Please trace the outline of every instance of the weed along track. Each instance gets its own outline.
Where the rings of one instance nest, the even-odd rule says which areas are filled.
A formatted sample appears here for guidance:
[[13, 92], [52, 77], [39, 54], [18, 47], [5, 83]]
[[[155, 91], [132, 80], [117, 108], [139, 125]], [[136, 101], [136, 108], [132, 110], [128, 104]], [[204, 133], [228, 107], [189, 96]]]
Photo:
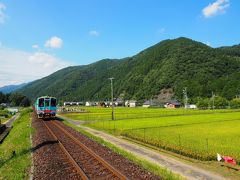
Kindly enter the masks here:
[[33, 126], [36, 130], [33, 140], [34, 144], [33, 152], [34, 156], [34, 179], [47, 179], [51, 178], [70, 179], [147, 179], [158, 179], [160, 178], [144, 170], [118, 154], [80, 134], [71, 128], [56, 120], [52, 120], [44, 121], [37, 118], [36, 114], [33, 114]]

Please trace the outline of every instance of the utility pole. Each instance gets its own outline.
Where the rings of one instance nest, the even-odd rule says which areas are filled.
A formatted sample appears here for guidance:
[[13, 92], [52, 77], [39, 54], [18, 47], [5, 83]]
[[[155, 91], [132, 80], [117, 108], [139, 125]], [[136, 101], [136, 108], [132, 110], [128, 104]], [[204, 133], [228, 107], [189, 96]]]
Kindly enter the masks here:
[[184, 99], [184, 103], [185, 109], [187, 109], [188, 103], [187, 89], [186, 86], [183, 90]]
[[214, 111], [214, 101], [215, 95], [212, 90], [212, 108]]
[[114, 110], [113, 97], [113, 79], [115, 78], [112, 77], [108, 79], [111, 81], [111, 91], [112, 105], [112, 120], [114, 120]]

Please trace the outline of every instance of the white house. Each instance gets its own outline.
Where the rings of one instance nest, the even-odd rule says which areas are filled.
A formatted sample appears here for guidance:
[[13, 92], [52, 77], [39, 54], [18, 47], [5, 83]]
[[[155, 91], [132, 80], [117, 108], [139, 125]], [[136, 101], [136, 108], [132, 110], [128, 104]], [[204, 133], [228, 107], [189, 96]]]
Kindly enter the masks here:
[[134, 100], [130, 100], [129, 103], [129, 107], [136, 107], [136, 101]]
[[93, 102], [87, 101], [85, 104], [85, 106], [94, 106], [95, 103]]
[[194, 104], [190, 104], [189, 106], [188, 104], [188, 108], [192, 109], [196, 109], [198, 107]]
[[71, 105], [70, 102], [64, 102], [64, 106], [70, 106]]
[[144, 102], [142, 106], [143, 107], [147, 108], [150, 107], [151, 103], [148, 99], [147, 101]]

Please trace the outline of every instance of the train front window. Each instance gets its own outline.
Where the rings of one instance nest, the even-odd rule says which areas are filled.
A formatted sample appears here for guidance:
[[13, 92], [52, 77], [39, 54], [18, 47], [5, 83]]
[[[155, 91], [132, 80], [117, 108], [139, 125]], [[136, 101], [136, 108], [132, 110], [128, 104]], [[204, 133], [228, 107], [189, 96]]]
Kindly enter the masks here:
[[49, 107], [50, 103], [50, 100], [49, 99], [45, 99], [45, 106], [48, 107]]
[[38, 102], [39, 107], [43, 107], [44, 105], [44, 99], [42, 98], [40, 99], [39, 100], [39, 104]]
[[51, 100], [51, 105], [52, 107], [56, 107], [56, 100], [57, 99], [53, 98]]

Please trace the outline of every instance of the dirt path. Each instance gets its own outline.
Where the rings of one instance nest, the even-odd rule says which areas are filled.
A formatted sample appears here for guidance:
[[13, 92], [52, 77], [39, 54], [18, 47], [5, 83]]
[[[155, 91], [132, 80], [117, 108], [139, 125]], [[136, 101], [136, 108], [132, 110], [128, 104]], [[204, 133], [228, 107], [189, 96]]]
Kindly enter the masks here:
[[12, 127], [13, 122], [20, 116], [20, 113], [18, 113], [15, 115], [7, 121], [2, 124], [6, 124], [7, 127]]
[[147, 148], [134, 144], [131, 143], [126, 140], [118, 138], [103, 132], [86, 127], [82, 126], [81, 127], [81, 122], [70, 120], [66, 120], [69, 121], [69, 122], [82, 128], [86, 131], [107, 141], [129, 152], [146, 160], [156, 164], [160, 166], [165, 167], [173, 172], [182, 176], [188, 179], [208, 179], [206, 180], [214, 179], [218, 180], [225, 179], [225, 178], [219, 175], [213, 173], [209, 171], [196, 167], [194, 167], [185, 163], [172, 158], [168, 157], [164, 155], [159, 152], [156, 152]]

